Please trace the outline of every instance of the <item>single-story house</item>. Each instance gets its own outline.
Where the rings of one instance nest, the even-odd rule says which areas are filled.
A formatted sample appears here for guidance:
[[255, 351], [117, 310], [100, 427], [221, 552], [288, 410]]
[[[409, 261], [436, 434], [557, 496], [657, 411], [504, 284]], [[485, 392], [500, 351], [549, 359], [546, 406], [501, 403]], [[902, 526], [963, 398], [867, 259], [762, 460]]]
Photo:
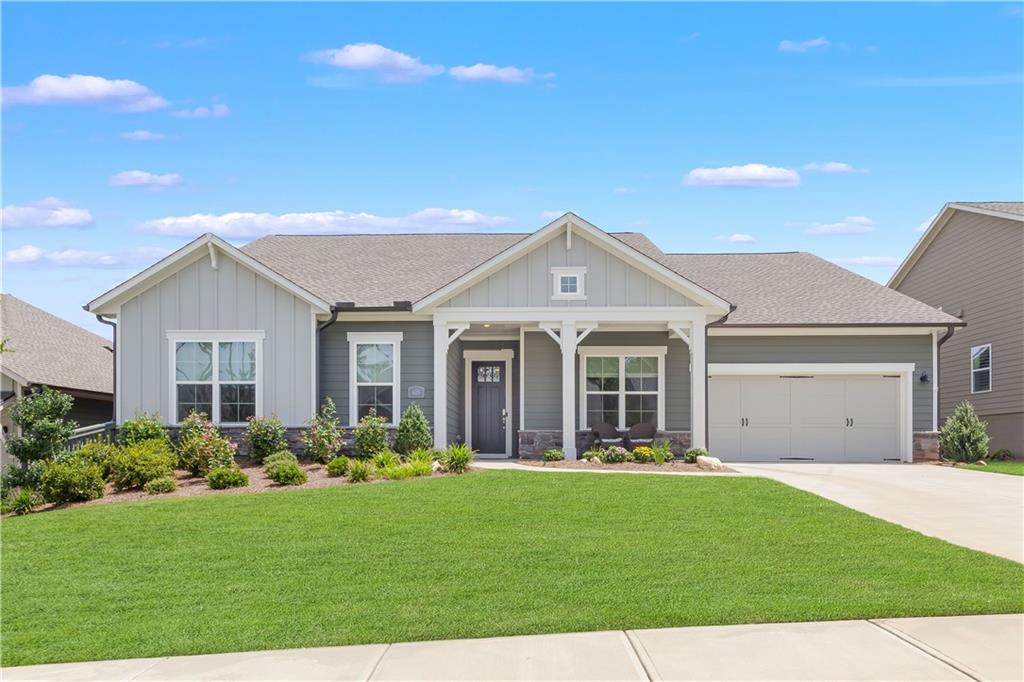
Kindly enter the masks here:
[[961, 401], [971, 402], [988, 427], [991, 451], [1005, 447], [1016, 457], [1024, 457], [1024, 202], [958, 202], [946, 204], [929, 225], [888, 284], [892, 288], [954, 315], [968, 324], [943, 345], [939, 360], [941, 387], [939, 395], [939, 419], [944, 421]]
[[331, 396], [349, 427], [372, 409], [396, 424], [404, 408], [416, 402], [430, 419], [437, 447], [462, 439], [486, 457], [536, 457], [547, 447], [560, 447], [573, 459], [592, 441], [592, 426], [601, 422], [623, 431], [638, 423], [650, 424], [677, 449], [702, 445], [728, 461], [905, 461], [935, 455], [937, 346], [961, 320], [807, 253], [727, 254], [666, 254], [640, 233], [608, 233], [568, 212], [532, 234], [270, 235], [238, 248], [208, 233], [87, 304], [86, 309], [116, 323], [117, 422], [142, 411], [157, 412], [172, 426], [194, 409], [209, 412], [224, 428], [240, 428], [250, 415], [277, 415], [288, 426], [298, 428]]
[[45, 386], [70, 394], [75, 400], [68, 417], [83, 427], [106, 423], [113, 419], [113, 361], [112, 342], [8, 294], [1, 294], [0, 299], [0, 337], [6, 340], [8, 351], [0, 355], [0, 424], [3, 436], [0, 440], [0, 459], [5, 465], [10, 459], [3, 445], [6, 436], [17, 434], [18, 428], [11, 418], [11, 410], [21, 396]]

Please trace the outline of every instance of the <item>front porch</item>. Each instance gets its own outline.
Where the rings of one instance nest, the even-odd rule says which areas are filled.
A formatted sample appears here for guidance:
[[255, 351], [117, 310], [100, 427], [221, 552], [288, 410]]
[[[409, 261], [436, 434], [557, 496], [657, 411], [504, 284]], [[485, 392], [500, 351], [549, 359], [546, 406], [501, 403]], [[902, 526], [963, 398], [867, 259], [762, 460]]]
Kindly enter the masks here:
[[606, 311], [562, 317], [554, 311], [532, 311], [532, 317], [510, 311], [447, 311], [435, 314], [433, 353], [436, 396], [434, 403], [434, 436], [436, 448], [461, 440], [470, 444], [481, 458], [537, 458], [548, 448], [562, 449], [567, 459], [574, 459], [596, 443], [592, 425], [603, 421], [624, 433], [637, 422], [655, 425], [657, 439], [667, 440], [678, 455], [691, 446], [705, 446], [706, 383], [705, 312], [676, 310], [620, 310], [611, 315]]

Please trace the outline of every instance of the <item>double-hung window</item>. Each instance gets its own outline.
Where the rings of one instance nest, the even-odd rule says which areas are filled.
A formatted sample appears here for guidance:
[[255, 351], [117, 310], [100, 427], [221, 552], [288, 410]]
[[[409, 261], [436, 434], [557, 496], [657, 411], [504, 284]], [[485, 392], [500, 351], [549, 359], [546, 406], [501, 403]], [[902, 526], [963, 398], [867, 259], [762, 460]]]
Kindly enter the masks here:
[[403, 333], [373, 333], [349, 332], [348, 337], [350, 348], [350, 419], [353, 425], [372, 411], [378, 416], [384, 418], [392, 425], [396, 424], [400, 411], [400, 347]]
[[602, 422], [624, 429], [640, 423], [650, 423], [663, 430], [664, 396], [664, 371], [665, 349], [661, 347], [622, 349], [591, 347], [581, 347], [581, 420], [586, 429]]
[[171, 347], [171, 363], [173, 376], [171, 401], [174, 409], [174, 422], [180, 422], [192, 412], [202, 412], [218, 424], [241, 424], [251, 417], [259, 416], [260, 349], [262, 338], [262, 332], [247, 333], [212, 332], [208, 334], [172, 332], [168, 334]]
[[971, 347], [971, 393], [982, 393], [991, 391], [992, 387], [992, 351], [991, 344]]

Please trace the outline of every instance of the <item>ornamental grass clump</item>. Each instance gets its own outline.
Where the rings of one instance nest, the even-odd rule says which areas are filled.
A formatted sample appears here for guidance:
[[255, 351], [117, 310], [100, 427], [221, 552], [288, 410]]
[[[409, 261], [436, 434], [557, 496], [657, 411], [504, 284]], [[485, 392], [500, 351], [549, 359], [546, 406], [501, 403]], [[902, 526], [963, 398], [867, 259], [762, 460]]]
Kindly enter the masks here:
[[984, 458], [987, 454], [989, 439], [987, 432], [987, 424], [980, 419], [976, 413], [974, 406], [969, 401], [963, 401], [956, 406], [954, 413], [947, 418], [939, 433], [939, 449], [942, 457], [954, 461], [972, 463]]
[[674, 455], [668, 443], [663, 441], [656, 443], [652, 446], [652, 454], [655, 464], [660, 466], [674, 459]]
[[350, 461], [347, 475], [350, 483], [366, 482], [376, 475], [376, 471], [371, 461], [364, 459], [354, 459]]
[[389, 450], [382, 450], [373, 455], [371, 459], [374, 466], [379, 470], [389, 467], [396, 466], [401, 463], [400, 457], [395, 453]]
[[381, 476], [386, 479], [391, 480], [402, 480], [414, 477], [416, 475], [411, 464], [400, 464], [389, 466], [379, 470]]
[[337, 418], [335, 404], [331, 398], [327, 396], [321, 406], [319, 413], [308, 422], [308, 428], [301, 432], [300, 439], [308, 456], [314, 461], [325, 463], [334, 459], [342, 448], [344, 443], [344, 433]]
[[261, 462], [268, 456], [282, 449], [287, 449], [286, 430], [281, 421], [276, 417], [249, 417], [243, 440], [248, 456], [257, 462]]
[[462, 474], [467, 471], [474, 458], [474, 452], [468, 444], [464, 443], [457, 443], [449, 446], [446, 451], [441, 463], [446, 472], [457, 474]]
[[433, 439], [429, 425], [424, 413], [416, 403], [412, 403], [406, 409], [402, 415], [396, 432], [394, 450], [403, 455], [407, 455], [417, 449], [431, 447]]
[[187, 470], [194, 476], [205, 476], [211, 469], [219, 467], [235, 467], [234, 458], [237, 446], [219, 433], [217, 426], [210, 421], [204, 413], [193, 411], [182, 423], [177, 450], [179, 465]]

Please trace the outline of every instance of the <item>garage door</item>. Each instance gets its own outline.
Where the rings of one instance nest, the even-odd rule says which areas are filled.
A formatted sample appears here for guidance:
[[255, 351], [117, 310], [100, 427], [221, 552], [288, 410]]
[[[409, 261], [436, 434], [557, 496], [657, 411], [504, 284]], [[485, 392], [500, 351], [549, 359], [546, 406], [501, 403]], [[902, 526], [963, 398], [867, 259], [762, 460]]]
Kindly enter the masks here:
[[710, 450], [725, 461], [789, 461], [876, 462], [900, 460], [900, 427], [899, 378], [887, 376], [727, 376], [709, 377], [709, 402]]

